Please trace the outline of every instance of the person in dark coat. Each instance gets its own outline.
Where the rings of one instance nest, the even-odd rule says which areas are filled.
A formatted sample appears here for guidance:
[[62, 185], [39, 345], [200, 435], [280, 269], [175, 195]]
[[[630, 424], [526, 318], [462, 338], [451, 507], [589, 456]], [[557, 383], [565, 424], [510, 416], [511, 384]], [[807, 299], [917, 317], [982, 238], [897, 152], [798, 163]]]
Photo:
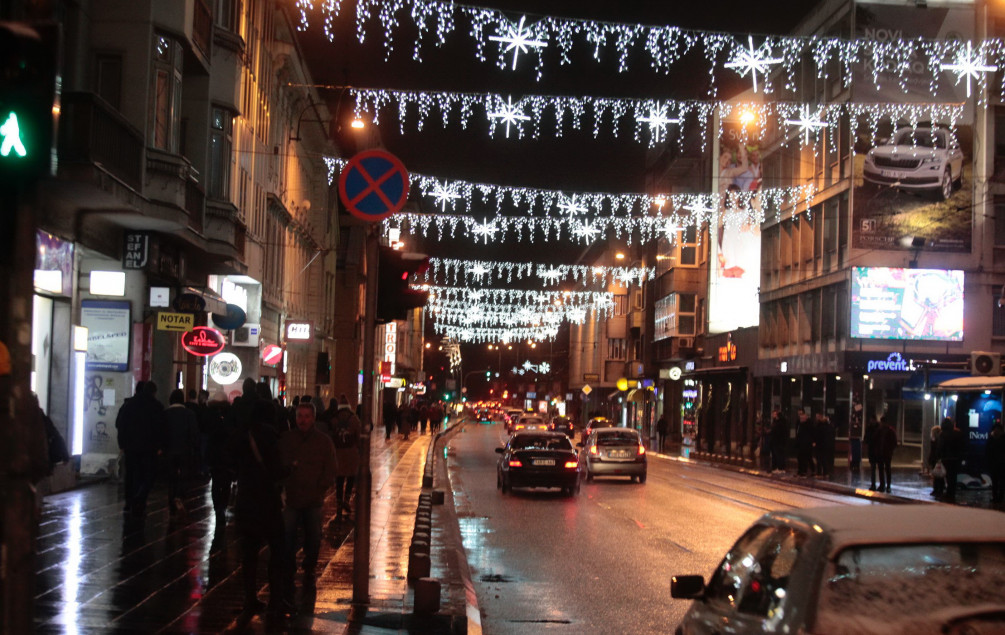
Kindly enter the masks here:
[[1005, 489], [1005, 430], [999, 421], [992, 428], [986, 446], [986, 461], [992, 484], [992, 503], [999, 504], [1003, 502], [1003, 489]]
[[951, 502], [955, 500], [957, 480], [965, 450], [965, 438], [962, 431], [958, 429], [954, 421], [947, 417], [942, 421], [941, 446], [939, 458], [942, 462], [946, 470], [946, 499]]
[[279, 448], [279, 437], [270, 421], [273, 415], [272, 404], [257, 401], [249, 415], [247, 423], [234, 431], [227, 444], [228, 453], [233, 457], [238, 485], [235, 506], [235, 518], [240, 540], [245, 618], [260, 612], [266, 607], [258, 598], [257, 572], [259, 553], [263, 544], [268, 545], [269, 614], [277, 617], [284, 615], [292, 609], [283, 596], [284, 535], [282, 509], [281, 482], [288, 472], [282, 466]]
[[428, 421], [429, 419], [429, 406], [424, 402], [418, 409], [418, 417], [419, 433], [425, 436]]
[[226, 511], [230, 503], [232, 484], [236, 476], [235, 458], [231, 454], [231, 440], [234, 433], [233, 420], [229, 415], [230, 404], [225, 400], [208, 403], [204, 411], [207, 434], [207, 453], [206, 457], [211, 479], [211, 496], [218, 529], [226, 525]]
[[156, 398], [157, 386], [152, 380], [143, 384], [132, 398], [126, 400], [120, 410], [116, 420], [116, 427], [118, 431], [118, 443], [125, 456], [126, 480], [126, 501], [125, 510], [137, 517], [145, 515], [147, 499], [155, 478], [156, 460], [161, 444], [163, 424], [163, 406]]
[[668, 433], [668, 423], [665, 415], [661, 415], [656, 424], [657, 436], [657, 449], [660, 453], [663, 451], [665, 446], [667, 433]]
[[338, 409], [330, 425], [330, 433], [335, 449], [337, 463], [335, 481], [336, 511], [336, 522], [340, 522], [344, 511], [347, 516], [351, 514], [350, 501], [356, 476], [360, 466], [360, 448], [362, 425], [349, 402], [346, 395], [342, 394], [338, 399]]
[[822, 477], [829, 478], [833, 471], [835, 439], [835, 429], [829, 418], [824, 413], [816, 414], [816, 422], [814, 428], [813, 440], [816, 463], [816, 474]]
[[385, 440], [390, 440], [391, 435], [398, 424], [399, 414], [399, 410], [394, 401], [390, 400], [384, 402], [383, 415], [383, 420], [386, 434], [385, 436]]
[[880, 463], [880, 457], [877, 433], [879, 432], [880, 425], [877, 419], [873, 415], [870, 419], [865, 428], [864, 436], [871, 473], [871, 484], [869, 489], [873, 491], [877, 491], [877, 473]]
[[771, 449], [772, 465], [772, 471], [785, 471], [787, 462], [787, 448], [789, 437], [789, 426], [787, 420], [778, 409], [774, 409], [772, 416], [771, 427], [769, 432]]
[[181, 389], [174, 389], [169, 396], [169, 405], [163, 412], [164, 423], [163, 427], [162, 448], [166, 463], [168, 482], [168, 501], [170, 514], [186, 511], [180, 496], [184, 480], [189, 476], [198, 456], [199, 440], [198, 422], [195, 413], [185, 406], [185, 395]]
[[898, 441], [896, 430], [889, 416], [885, 414], [881, 419], [881, 424], [876, 436], [877, 440], [880, 478], [879, 485], [879, 491], [891, 492], [892, 478], [892, 460]]
[[797, 450], [797, 475], [802, 476], [813, 475], [815, 471], [813, 459], [814, 428], [811, 420], [805, 409], [801, 408], [797, 412], [796, 444]]
[[399, 433], [403, 435], [404, 440], [408, 440], [410, 433], [414, 426], [417, 419], [417, 415], [416, 410], [413, 404], [410, 404], [401, 408], [398, 413], [398, 421]]
[[442, 406], [439, 401], [433, 403], [430, 409], [430, 430], [431, 434], [437, 434], [441, 428], [444, 416], [444, 411]]
[[[929, 454], [926, 462], [930, 471], [934, 469], [939, 460], [939, 456], [942, 441], [941, 436], [942, 429], [941, 426], [933, 426], [930, 432], [930, 443]], [[930, 495], [937, 498], [944, 494], [946, 483], [944, 476], [936, 477], [933, 473], [933, 489]]]

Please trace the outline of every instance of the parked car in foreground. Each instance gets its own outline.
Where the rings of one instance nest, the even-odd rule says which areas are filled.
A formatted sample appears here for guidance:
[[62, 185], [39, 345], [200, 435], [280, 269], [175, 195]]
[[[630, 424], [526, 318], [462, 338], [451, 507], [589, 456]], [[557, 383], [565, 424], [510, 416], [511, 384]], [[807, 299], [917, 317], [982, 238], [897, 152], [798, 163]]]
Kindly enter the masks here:
[[584, 444], [580, 444], [583, 448], [583, 456], [584, 468], [587, 481], [591, 481], [597, 476], [625, 476], [644, 484], [647, 477], [647, 457], [640, 433], [636, 430], [631, 428], [610, 427], [594, 429]]
[[564, 434], [546, 431], [516, 432], [504, 447], [495, 450], [501, 454], [497, 468], [497, 487], [505, 494], [513, 488], [528, 488], [535, 487], [560, 488], [569, 497], [580, 491], [580, 474], [579, 457], [570, 440]]
[[733, 545], [706, 585], [701, 576], [674, 576], [670, 584], [673, 598], [694, 599], [676, 633], [826, 633], [832, 635], [908, 633], [1001, 633], [1005, 623], [1005, 514], [988, 510], [942, 505], [876, 505], [857, 507], [840, 506], [766, 513]]
[[901, 127], [889, 141], [868, 151], [862, 168], [865, 181], [877, 184], [892, 185], [905, 190], [932, 190], [943, 200], [951, 197], [954, 187], [962, 185], [963, 154], [955, 135], [947, 129], [939, 127]]

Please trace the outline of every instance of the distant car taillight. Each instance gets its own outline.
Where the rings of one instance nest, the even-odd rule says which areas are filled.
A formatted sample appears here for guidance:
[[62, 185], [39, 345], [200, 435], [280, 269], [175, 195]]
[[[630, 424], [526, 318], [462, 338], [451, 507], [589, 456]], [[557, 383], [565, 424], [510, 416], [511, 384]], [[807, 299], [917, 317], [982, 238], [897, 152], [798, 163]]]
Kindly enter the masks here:
[[645, 447], [641, 444], [639, 444], [637, 454], [641, 456], [645, 454], [646, 452]]
[[596, 456], [598, 453], [598, 449], [596, 445], [594, 445], [590, 447], [590, 454]]
[[578, 461], [566, 461], [564, 466], [568, 469], [576, 469], [578, 466]]
[[517, 459], [510, 459], [508, 463], [509, 467], [521, 467], [523, 466], [521, 461]]

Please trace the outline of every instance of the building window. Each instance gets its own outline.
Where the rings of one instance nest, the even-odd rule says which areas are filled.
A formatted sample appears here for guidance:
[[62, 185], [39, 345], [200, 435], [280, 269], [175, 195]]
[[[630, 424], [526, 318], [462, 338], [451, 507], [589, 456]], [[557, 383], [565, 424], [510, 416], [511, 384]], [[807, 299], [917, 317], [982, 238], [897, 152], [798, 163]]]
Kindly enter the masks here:
[[1004, 308], [998, 304], [998, 297], [992, 296], [992, 303], [993, 318], [992, 323], [992, 336], [999, 337], [1005, 337], [1005, 308]]
[[625, 338], [613, 338], [608, 340], [608, 359], [617, 360], [624, 360], [626, 353], [626, 342]]
[[210, 159], [208, 173], [208, 193], [211, 198], [225, 199], [229, 197], [229, 180], [232, 139], [232, 114], [223, 108], [215, 107], [212, 110], [210, 144]]
[[628, 298], [627, 294], [617, 294], [613, 296], [614, 306], [613, 316], [626, 316], [628, 304], [627, 298]]
[[103, 53], [97, 55], [95, 61], [95, 92], [111, 106], [117, 110], [121, 110], [122, 74], [122, 56], [118, 54], [107, 54]]
[[697, 246], [696, 229], [693, 225], [684, 229], [680, 235], [680, 256], [679, 263], [683, 266], [693, 266], [697, 264]]
[[242, 1], [240, 0], [216, 0], [215, 4], [214, 19], [216, 26], [239, 35], [239, 23]]
[[150, 107], [151, 111], [149, 120], [150, 142], [153, 147], [176, 154], [179, 150], [181, 113], [181, 100], [183, 49], [179, 42], [167, 36], [155, 35], [154, 40], [153, 60], [154, 64]]

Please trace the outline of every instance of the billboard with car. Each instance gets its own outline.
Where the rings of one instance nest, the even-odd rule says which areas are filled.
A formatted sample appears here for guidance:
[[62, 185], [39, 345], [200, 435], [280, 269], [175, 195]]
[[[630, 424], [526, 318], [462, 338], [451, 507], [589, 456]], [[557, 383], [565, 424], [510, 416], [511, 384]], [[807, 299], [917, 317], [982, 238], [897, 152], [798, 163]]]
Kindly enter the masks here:
[[[911, 250], [969, 253], [972, 247], [972, 109], [964, 109], [960, 121], [927, 121], [915, 126], [901, 121], [881, 121], [875, 135], [863, 132], [854, 142], [855, 147], [852, 240], [853, 247], [862, 249]], [[862, 1], [856, 3], [856, 35], [863, 38], [886, 40], [919, 37], [942, 41], [971, 39], [973, 32], [973, 7], [924, 7]], [[868, 63], [856, 68], [853, 99], [858, 102], [967, 104], [967, 85], [946, 69], [933, 93], [928, 59], [910, 59], [910, 72], [902, 79], [899, 70], [876, 68]]]

